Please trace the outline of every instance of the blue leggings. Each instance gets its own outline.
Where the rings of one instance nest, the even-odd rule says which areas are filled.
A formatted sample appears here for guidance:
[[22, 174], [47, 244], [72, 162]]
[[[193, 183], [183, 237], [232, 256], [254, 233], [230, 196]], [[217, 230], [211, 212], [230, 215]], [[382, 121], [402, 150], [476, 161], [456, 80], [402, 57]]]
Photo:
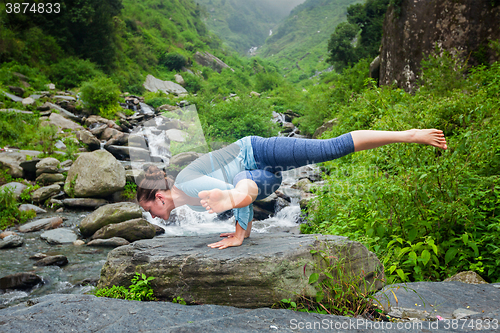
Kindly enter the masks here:
[[347, 133], [335, 138], [322, 140], [320, 139], [306, 139], [283, 137], [278, 137], [264, 138], [256, 136], [251, 136], [251, 142], [254, 158], [257, 165], [258, 169], [242, 171], [235, 176], [233, 180], [234, 187], [241, 179], [251, 179], [256, 183], [259, 189], [259, 193], [256, 200], [260, 200], [272, 194], [281, 185], [282, 177], [281, 172], [289, 170], [310, 164], [323, 162], [339, 158], [348, 154], [354, 152], [354, 145], [351, 134]]

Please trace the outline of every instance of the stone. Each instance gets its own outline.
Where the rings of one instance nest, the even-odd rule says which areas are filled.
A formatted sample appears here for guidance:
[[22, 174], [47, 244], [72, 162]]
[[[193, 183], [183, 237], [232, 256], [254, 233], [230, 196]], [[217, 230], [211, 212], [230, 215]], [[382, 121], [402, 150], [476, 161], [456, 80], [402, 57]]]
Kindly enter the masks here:
[[452, 313], [454, 319], [462, 319], [462, 318], [471, 316], [477, 314], [479, 314], [479, 312], [473, 311], [467, 309], [459, 308], [454, 311], [453, 314]]
[[299, 180], [293, 186], [292, 184], [292, 188], [302, 190], [300, 191], [307, 192], [311, 192], [311, 190], [313, 187], [312, 182], [307, 178], [303, 178]]
[[274, 212], [275, 210], [276, 202], [278, 198], [278, 196], [274, 193], [272, 193], [272, 194], [265, 198], [260, 200], [258, 200], [253, 203], [255, 209], [256, 205], [257, 206], [268, 211]]
[[57, 159], [50, 157], [40, 160], [36, 165], [36, 175], [38, 176], [43, 173], [57, 173], [59, 169], [59, 164], [61, 163]]
[[[81, 119], [72, 113], [61, 107], [56, 104], [55, 104], [48, 102], [47, 101], [47, 105], [52, 109], [54, 109], [58, 111], [60, 115], [61, 115], [71, 121], [75, 122], [79, 122], [82, 120]], [[53, 113], [52, 112], [51, 117]]]
[[125, 171], [122, 165], [116, 159], [114, 156], [105, 150], [98, 150], [88, 153], [82, 153], [73, 164], [70, 169], [67, 176], [64, 187], [64, 191], [73, 197], [100, 197], [109, 195], [117, 191], [123, 190], [125, 185]]
[[14, 178], [23, 178], [23, 170], [20, 166], [20, 163], [26, 161], [26, 157], [24, 154], [16, 152], [4, 152], [0, 154], [0, 170], [5, 170], [10, 175]]
[[104, 148], [111, 153], [116, 159], [121, 160], [150, 160], [150, 150], [136, 147], [121, 146], [111, 145]]
[[126, 246], [122, 246], [111, 251], [101, 271], [100, 287], [115, 285], [128, 285], [138, 269], [146, 275], [159, 277], [153, 284], [155, 295], [162, 299], [170, 299], [175, 296], [181, 296], [189, 302], [195, 300], [200, 303], [226, 305], [253, 308], [270, 306], [284, 298], [296, 299], [297, 295], [303, 293], [315, 298], [316, 292], [314, 286], [309, 284], [309, 276], [316, 271], [314, 267], [325, 261], [317, 254], [311, 254], [311, 250], [325, 250], [327, 255], [338, 256], [343, 259], [346, 270], [358, 276], [364, 276], [369, 287], [375, 290], [382, 288], [383, 268], [379, 260], [360, 243], [349, 241], [346, 237], [318, 235], [275, 234], [254, 234], [245, 240], [241, 246], [232, 248], [227, 252], [205, 246], [219, 239], [219, 235], [172, 237], [161, 236], [150, 240], [140, 240]]
[[369, 77], [374, 79], [378, 81], [379, 80], [380, 72], [380, 56], [378, 56], [370, 63], [369, 70]]
[[250, 91], [250, 96], [253, 97], [260, 97], [261, 95], [260, 93], [253, 91], [251, 93]]
[[0, 89], [0, 93], [1, 93], [15, 102], [21, 102], [23, 98], [9, 93], [4, 91], [1, 91]]
[[95, 239], [86, 244], [88, 245], [86, 246], [106, 247], [116, 247], [130, 244], [130, 242], [123, 238], [119, 237], [111, 237], [113, 238], [103, 239]]
[[83, 143], [88, 147], [89, 151], [92, 151], [100, 149], [101, 142], [89, 131], [87, 130], [82, 130], [78, 132], [77, 131], [76, 138], [79, 140]]
[[0, 191], [1, 191], [5, 188], [10, 188], [13, 192], [16, 197], [18, 200], [23, 190], [27, 188], [28, 186], [24, 184], [17, 182], [11, 182], [4, 185], [0, 186]]
[[203, 155], [204, 154], [193, 152], [185, 152], [177, 154], [170, 159], [170, 164], [173, 164], [179, 166], [185, 166], [192, 162]]
[[175, 129], [171, 129], [166, 131], [165, 130], [166, 135], [171, 141], [180, 142], [185, 142], [187, 137], [189, 136], [187, 132], [181, 130]]
[[108, 204], [108, 201], [104, 199], [88, 198], [68, 198], [62, 200], [62, 204], [67, 207], [82, 208], [90, 208], [94, 209], [104, 205]]
[[420, 75], [422, 59], [435, 51], [436, 44], [442, 49], [458, 55], [459, 59], [467, 60], [468, 64], [474, 66], [484, 61], [491, 63], [499, 59], [494, 50], [488, 47], [489, 40], [500, 40], [500, 6], [494, 4], [489, 0], [449, 0], [420, 2], [417, 6], [413, 0], [402, 0], [398, 6], [389, 6], [384, 19], [380, 58], [380, 85], [392, 85], [395, 81], [397, 86], [409, 92], [415, 91]]
[[179, 85], [184, 86], [186, 83], [183, 77], [179, 74], [175, 74], [174, 76], [176, 81]]
[[182, 111], [180, 110], [182, 109], [177, 106], [173, 106], [168, 104], [164, 104], [157, 108], [157, 111], [170, 111], [175, 112]]
[[0, 240], [0, 249], [2, 249], [13, 248], [22, 246], [24, 244], [24, 240], [21, 236], [17, 235], [10, 235]]
[[38, 260], [43, 259], [47, 257], [47, 255], [43, 253], [37, 253], [29, 257], [29, 259], [33, 259]]
[[471, 271], [465, 271], [455, 274], [455, 275], [444, 280], [445, 281], [458, 281], [469, 284], [487, 284], [487, 283], [480, 275], [475, 272]]
[[33, 232], [44, 229], [45, 230], [47, 230], [57, 228], [63, 223], [63, 221], [61, 217], [55, 216], [57, 217], [52, 217], [48, 218], [40, 219], [21, 225], [18, 228], [19, 231], [24, 233]]
[[140, 182], [144, 176], [144, 172], [143, 170], [133, 169], [131, 170], [126, 170], [126, 181], [132, 183], [140, 184]]
[[9, 90], [18, 96], [20, 96], [24, 95], [25, 91], [25, 90], [19, 87], [13, 86], [8, 86]]
[[34, 265], [37, 266], [57, 266], [61, 267], [66, 265], [68, 264], [68, 260], [66, 256], [62, 255], [56, 255], [54, 256], [48, 256], [44, 258], [37, 261]]
[[106, 142], [105, 147], [112, 145], [125, 146], [128, 144], [129, 133], [125, 133], [119, 132]]
[[383, 289], [375, 294], [374, 296], [380, 303], [385, 310], [389, 310], [396, 305], [401, 308], [413, 310], [425, 311], [433, 316], [434, 320], [437, 315], [449, 320], [454, 318], [453, 313], [460, 308], [466, 309], [483, 314], [494, 311], [500, 310], [500, 290], [488, 284], [467, 284], [455, 281], [450, 282], [418, 282], [402, 284], [395, 284], [387, 286]]
[[[206, 304], [188, 306], [169, 302], [141, 302], [75, 294], [50, 294], [45, 296], [31, 299], [31, 301], [0, 309], [0, 321], [3, 333], [32, 332], [119, 332], [124, 333], [147, 332], [183, 332], [210, 333], [221, 332], [242, 333], [271, 332], [290, 333], [294, 332], [309, 333], [319, 332], [318, 328], [323, 326], [325, 332], [344, 332], [357, 333], [370, 332], [360, 325], [358, 329], [348, 329], [350, 325], [356, 327], [356, 319], [362, 323], [366, 320], [337, 316], [267, 308], [247, 309]], [[406, 330], [407, 332], [420, 333], [430, 331], [429, 330]], [[367, 321], [366, 325], [377, 325], [382, 326], [380, 322]], [[431, 330], [437, 333], [447, 332], [441, 324], [441, 330]], [[336, 330], [335, 324], [345, 329]], [[459, 329], [452, 332], [466, 332], [468, 331]], [[392, 330], [383, 330], [379, 332], [386, 333]], [[395, 333], [403, 331], [394, 329]]]
[[100, 137], [100, 139], [105, 141], [109, 140], [113, 137], [122, 133], [119, 130], [112, 128], [107, 127], [102, 133]]
[[81, 222], [79, 227], [80, 229], [80, 233], [85, 237], [91, 237], [96, 231], [109, 224], [118, 223], [142, 217], [142, 211], [139, 205], [135, 203], [125, 202], [119, 203], [111, 204], [100, 207], [90, 214], [85, 217]]
[[151, 75], [147, 75], [146, 79], [143, 85], [146, 90], [153, 92], [161, 91], [167, 94], [171, 94], [170, 93], [178, 95], [178, 94], [187, 93], [187, 90], [180, 85], [176, 83], [169, 81], [163, 81], [158, 79]]
[[219, 73], [225, 68], [229, 68], [230, 69], [234, 72], [234, 70], [232, 69], [226, 64], [221, 60], [208, 52], [203, 52], [197, 51], [194, 56], [195, 61], [202, 66], [211, 68]]
[[77, 240], [77, 236], [73, 230], [65, 228], [57, 228], [59, 229], [50, 230], [45, 232], [40, 235], [41, 238], [51, 245], [57, 245], [61, 244], [72, 243], [76, 240]]
[[42, 187], [32, 192], [31, 197], [32, 201], [38, 203], [43, 202], [50, 197], [55, 195], [59, 193], [61, 190], [61, 186], [57, 184], [53, 184], [48, 186]]
[[36, 182], [39, 184], [47, 185], [48, 184], [52, 184], [65, 181], [65, 177], [63, 174], [57, 173], [42, 173], [36, 178]]
[[51, 90], [55, 90], [56, 89], [55, 84], [51, 83], [47, 84], [46, 85], [47, 89]]
[[313, 135], [313, 139], [317, 139], [320, 138], [323, 133], [331, 130], [333, 127], [338, 125], [338, 120], [339, 119], [335, 118], [328, 121], [324, 122], [324, 124], [316, 129]]
[[36, 214], [43, 213], [47, 213], [47, 211], [37, 206], [30, 204], [22, 204], [19, 206], [19, 210], [22, 211], [26, 211], [33, 210]]
[[35, 101], [32, 97], [26, 97], [28, 98], [24, 98], [22, 101], [23, 106], [27, 106], [32, 105], [36, 102]]
[[61, 207], [59, 208], [54, 212], [59, 213], [60, 213], [64, 212], [64, 208]]
[[[314, 200], [314, 199], [318, 196], [310, 193], [302, 192], [301, 191], [301, 195], [300, 199], [299, 204], [301, 208], [302, 209], [306, 210], [310, 202]], [[311, 209], [315, 210], [315, 206]]]
[[5, 237], [13, 235], [17, 235], [18, 234], [12, 231], [3, 231], [5, 232], [1, 232], [0, 235], [0, 239], [4, 239]]
[[73, 242], [73, 245], [78, 246], [85, 245], [85, 242], [82, 240], [77, 240]]
[[57, 113], [51, 113], [50, 117], [49, 118], [49, 122], [54, 125], [60, 130], [68, 129], [77, 131], [83, 129], [83, 127], [79, 124]]
[[7, 289], [12, 289], [21, 290], [30, 289], [36, 285], [42, 282], [42, 278], [34, 273], [26, 272], [17, 273], [5, 276], [0, 279], [0, 289], [6, 290]]
[[114, 237], [118, 237], [123, 238], [130, 242], [132, 242], [143, 239], [149, 239], [153, 238], [156, 234], [156, 229], [153, 225], [142, 218], [138, 218], [131, 220], [114, 224], [109, 224], [98, 230], [93, 234], [92, 239], [106, 239]]
[[70, 167], [73, 163], [73, 161], [71, 160], [67, 160], [65, 161], [60, 163], [60, 167], [63, 168]]

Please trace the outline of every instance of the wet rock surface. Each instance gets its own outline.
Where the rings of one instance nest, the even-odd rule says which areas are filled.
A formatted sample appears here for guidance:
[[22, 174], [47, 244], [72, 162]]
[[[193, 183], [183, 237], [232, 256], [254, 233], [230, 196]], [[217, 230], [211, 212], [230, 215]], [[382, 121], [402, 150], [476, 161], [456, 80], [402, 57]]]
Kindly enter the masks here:
[[42, 282], [42, 278], [34, 273], [26, 273], [22, 272], [24, 273], [19, 273], [13, 274], [0, 278], [0, 289], [6, 290], [7, 289], [18, 289], [22, 290], [31, 288], [41, 282]]

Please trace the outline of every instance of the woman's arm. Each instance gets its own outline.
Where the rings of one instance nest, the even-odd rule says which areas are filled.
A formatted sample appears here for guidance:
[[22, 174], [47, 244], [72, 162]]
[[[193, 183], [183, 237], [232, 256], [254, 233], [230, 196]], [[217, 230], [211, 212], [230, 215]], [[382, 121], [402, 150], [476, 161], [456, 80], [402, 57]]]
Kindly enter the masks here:
[[362, 130], [350, 132], [354, 143], [355, 151], [359, 151], [376, 148], [382, 146], [393, 143], [417, 143], [430, 145], [444, 149], [447, 149], [446, 141], [443, 133], [441, 130], [433, 129], [412, 129], [405, 131], [386, 131], [366, 130]]

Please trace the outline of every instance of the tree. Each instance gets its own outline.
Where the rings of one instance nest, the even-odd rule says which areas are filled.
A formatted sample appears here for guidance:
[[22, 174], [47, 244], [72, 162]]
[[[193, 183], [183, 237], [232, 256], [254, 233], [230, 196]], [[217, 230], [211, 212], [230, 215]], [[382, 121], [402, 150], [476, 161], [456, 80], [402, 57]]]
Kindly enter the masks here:
[[332, 64], [340, 64], [340, 67], [345, 67], [358, 61], [359, 59], [355, 47], [353, 46], [353, 42], [358, 33], [359, 29], [357, 25], [346, 22], [341, 22], [336, 28], [329, 41], [328, 46], [329, 57], [327, 61]]

